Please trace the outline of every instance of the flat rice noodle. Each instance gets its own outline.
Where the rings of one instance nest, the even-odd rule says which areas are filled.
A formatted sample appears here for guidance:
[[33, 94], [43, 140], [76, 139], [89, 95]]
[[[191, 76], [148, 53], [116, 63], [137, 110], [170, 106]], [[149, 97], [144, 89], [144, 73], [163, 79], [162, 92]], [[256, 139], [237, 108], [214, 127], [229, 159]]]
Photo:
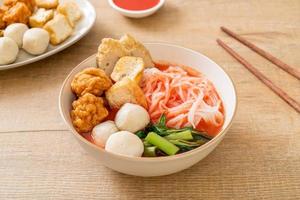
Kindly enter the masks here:
[[203, 131], [212, 136], [216, 135], [221, 128], [224, 122], [224, 110], [222, 102], [212, 83], [199, 72], [191, 68], [183, 66], [170, 66], [165, 64], [157, 65], [158, 68], [149, 68], [145, 69], [142, 81], [142, 88], [145, 94], [148, 105], [148, 111], [152, 122], [156, 124], [162, 114], [166, 114], [167, 125], [168, 127], [177, 128], [181, 128], [191, 126], [198, 130]]

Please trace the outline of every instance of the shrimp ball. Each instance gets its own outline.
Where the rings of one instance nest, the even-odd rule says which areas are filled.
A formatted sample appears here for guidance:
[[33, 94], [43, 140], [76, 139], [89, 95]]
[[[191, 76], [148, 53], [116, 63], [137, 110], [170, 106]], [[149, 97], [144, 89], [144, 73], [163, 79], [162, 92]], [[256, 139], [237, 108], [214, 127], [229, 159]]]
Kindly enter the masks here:
[[143, 107], [139, 105], [130, 103], [125, 103], [120, 109], [117, 113], [115, 119], [116, 126], [121, 130], [133, 132], [133, 133], [145, 128], [149, 123], [150, 121], [150, 117], [146, 109]]
[[105, 150], [109, 152], [117, 154], [122, 155], [137, 157], [141, 157], [144, 151], [144, 147], [143, 143], [139, 137], [132, 133], [127, 131], [120, 131], [111, 135], [108, 139], [105, 146]]
[[28, 30], [24, 33], [23, 42], [23, 49], [27, 52], [33, 55], [39, 55], [43, 53], [47, 50], [49, 44], [50, 38], [49, 33], [45, 30], [41, 28], [33, 28]]
[[1, 37], [0, 40], [0, 65], [9, 64], [15, 61], [17, 57], [19, 50], [19, 49], [15, 41], [8, 37]]
[[6, 27], [5, 31], [4, 32], [4, 36], [13, 39], [17, 44], [19, 48], [21, 48], [23, 43], [23, 36], [24, 34], [28, 29], [27, 25], [26, 25], [22, 23], [15, 23]]
[[105, 147], [106, 142], [110, 135], [119, 131], [114, 122], [109, 120], [110, 121], [106, 121], [95, 126], [92, 131], [92, 136], [94, 140], [95, 144], [101, 147]]

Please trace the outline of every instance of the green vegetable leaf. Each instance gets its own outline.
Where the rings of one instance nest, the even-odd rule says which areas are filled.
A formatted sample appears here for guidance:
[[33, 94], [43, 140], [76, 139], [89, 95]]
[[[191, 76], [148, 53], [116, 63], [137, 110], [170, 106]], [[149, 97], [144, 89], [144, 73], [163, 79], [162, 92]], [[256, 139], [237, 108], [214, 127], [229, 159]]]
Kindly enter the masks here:
[[135, 134], [141, 139], [145, 138], [147, 135], [148, 134], [144, 131], [141, 130], [135, 133]]
[[159, 120], [159, 123], [156, 125], [158, 126], [166, 128], [166, 118], [165, 114], [162, 114], [162, 115]]
[[205, 134], [206, 133], [199, 132], [195, 130], [192, 130], [192, 134], [194, 138], [194, 139], [201, 140], [209, 141], [213, 138], [212, 137]]

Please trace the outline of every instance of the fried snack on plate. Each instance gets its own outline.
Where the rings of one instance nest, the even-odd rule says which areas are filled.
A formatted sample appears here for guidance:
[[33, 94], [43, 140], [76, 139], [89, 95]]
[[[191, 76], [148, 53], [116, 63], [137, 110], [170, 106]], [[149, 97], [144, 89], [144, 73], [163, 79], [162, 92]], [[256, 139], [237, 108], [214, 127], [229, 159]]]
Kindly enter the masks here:
[[143, 71], [145, 67], [145, 65], [143, 59], [139, 57], [135, 57], [125, 56], [121, 58], [120, 58], [115, 65], [115, 66], [111, 75], [112, 80], [113, 80], [116, 82], [121, 80], [122, 78], [127, 77], [139, 84], [140, 81], [142, 77]]
[[108, 38], [104, 38], [98, 48], [97, 59], [97, 64], [99, 68], [104, 70], [108, 76], [109, 75], [111, 74], [116, 63], [121, 57], [129, 55], [125, 48], [121, 45], [119, 41], [114, 39]]
[[75, 27], [75, 23], [81, 18], [81, 11], [77, 4], [73, 1], [68, 1], [63, 3], [62, 3], [57, 7], [57, 11], [62, 14], [66, 16], [69, 21], [70, 25], [73, 27]]
[[6, 24], [3, 20], [3, 15], [4, 17], [5, 13], [8, 9], [9, 8], [5, 6], [1, 6], [0, 9], [0, 29], [5, 29], [6, 25]]
[[35, 0], [37, 5], [37, 7], [42, 8], [49, 9], [53, 9], [57, 7], [59, 3], [58, 0]]
[[104, 120], [108, 115], [109, 114], [103, 103], [103, 99], [101, 97], [97, 97], [92, 94], [88, 93], [86, 93], [86, 94], [80, 97], [71, 104], [73, 108], [71, 112], [71, 116], [72, 122], [75, 128], [79, 133], [83, 133], [91, 131], [93, 128], [95, 126]]
[[2, 37], [4, 33], [4, 30], [0, 30], [0, 37]]
[[48, 31], [50, 36], [50, 40], [51, 44], [56, 45], [57, 45], [63, 42], [64, 41], [72, 34], [73, 30], [69, 23], [67, 19], [64, 15], [60, 14], [56, 14], [53, 19], [47, 22], [43, 28]]
[[151, 56], [149, 52], [143, 44], [136, 40], [130, 35], [129, 34], [125, 34], [125, 35], [121, 37], [120, 41], [123, 46], [128, 50], [131, 56], [140, 57], [144, 59], [145, 67], [154, 67], [154, 64], [152, 60]]
[[71, 88], [74, 93], [78, 96], [81, 96], [87, 93], [90, 93], [96, 96], [100, 96], [103, 92], [104, 91], [108, 89], [112, 86], [112, 83], [110, 79], [105, 73], [104, 71], [98, 68], [87, 68], [75, 75], [74, 79], [71, 83]]
[[47, 10], [44, 8], [38, 8], [29, 19], [29, 23], [30, 27], [37, 27], [42, 28], [46, 23], [47, 22], [52, 19], [54, 15], [54, 11], [52, 10]]
[[21, 2], [17, 2], [14, 6], [10, 7], [8, 11], [7, 11], [3, 17], [3, 21], [8, 25], [14, 23], [22, 23], [27, 24], [31, 15], [32, 14], [30, 10], [26, 5], [25, 3]]
[[136, 82], [127, 77], [126, 77], [115, 83], [112, 87], [105, 92], [106, 99], [108, 100], [109, 106], [113, 109], [119, 109], [123, 104], [128, 103], [132, 103], [140, 105], [147, 109], [147, 103], [144, 94], [142, 90]]
[[35, 8], [36, 4], [36, 1], [34, 0], [4, 0], [3, 4], [4, 2], [4, 6], [5, 5], [9, 7], [11, 7], [18, 3], [18, 2], [22, 2], [23, 3], [28, 7], [31, 12], [33, 12]]

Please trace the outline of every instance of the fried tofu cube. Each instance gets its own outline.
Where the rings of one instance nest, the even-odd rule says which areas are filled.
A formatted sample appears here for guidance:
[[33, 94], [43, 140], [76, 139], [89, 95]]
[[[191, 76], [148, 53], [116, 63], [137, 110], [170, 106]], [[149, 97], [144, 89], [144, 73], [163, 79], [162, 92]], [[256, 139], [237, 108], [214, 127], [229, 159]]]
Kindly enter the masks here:
[[67, 1], [67, 2], [59, 4], [58, 8], [57, 9], [58, 12], [64, 15], [68, 18], [69, 22], [72, 27], [75, 27], [76, 22], [80, 19], [82, 14], [79, 7], [78, 6], [75, 2], [71, 1]]
[[35, 11], [35, 12], [29, 19], [29, 25], [32, 27], [43, 27], [46, 23], [47, 22], [52, 19], [54, 15], [54, 11], [52, 10], [47, 10], [43, 8], [40, 8]]
[[121, 80], [122, 78], [127, 77], [139, 84], [140, 80], [141, 80], [142, 76], [145, 66], [144, 62], [142, 58], [126, 56], [119, 59], [116, 64], [111, 75], [112, 80], [113, 80], [116, 82]]
[[63, 42], [64, 41], [72, 34], [73, 30], [65, 16], [61, 14], [56, 14], [53, 19], [47, 22], [43, 28], [48, 31], [50, 36], [50, 40], [51, 44], [56, 45], [57, 45]]
[[3, 21], [8, 25], [14, 23], [22, 23], [27, 24], [31, 15], [32, 14], [30, 10], [26, 5], [25, 3], [21, 2], [17, 2], [14, 6], [10, 7], [8, 11], [6, 11], [4, 16], [3, 17]]
[[123, 46], [129, 51], [129, 55], [132, 56], [139, 57], [143, 58], [145, 65], [145, 67], [154, 67], [154, 64], [151, 57], [150, 53], [143, 44], [136, 40], [131, 35], [127, 34], [125, 34], [125, 35], [121, 37], [120, 41]]
[[57, 7], [59, 3], [59, 1], [57, 0], [35, 0], [36, 2], [37, 7], [42, 8], [49, 9], [53, 9]]
[[0, 37], [2, 37], [4, 33], [4, 30], [0, 30]]
[[97, 59], [97, 66], [101, 69], [105, 71], [107, 75], [110, 75], [112, 72], [116, 63], [121, 57], [129, 55], [125, 48], [121, 45], [119, 41], [114, 39], [108, 38], [104, 38], [98, 48]]
[[126, 103], [132, 103], [140, 105], [147, 109], [147, 104], [146, 99], [142, 90], [136, 82], [132, 80], [127, 77], [126, 77], [121, 80], [115, 83], [111, 88], [107, 90], [105, 94], [108, 101], [109, 105], [112, 109], [119, 109], [120, 107]]

